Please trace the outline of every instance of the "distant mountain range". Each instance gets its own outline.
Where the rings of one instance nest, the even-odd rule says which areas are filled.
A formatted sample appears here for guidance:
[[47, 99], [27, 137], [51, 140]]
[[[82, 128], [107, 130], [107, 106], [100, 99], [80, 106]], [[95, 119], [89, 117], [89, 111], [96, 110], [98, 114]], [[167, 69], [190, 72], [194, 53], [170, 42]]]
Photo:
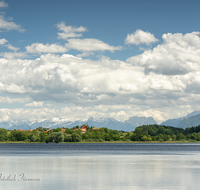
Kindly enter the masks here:
[[[102, 127], [106, 127], [110, 129], [113, 129], [127, 131], [134, 131], [136, 127], [144, 125], [155, 124], [157, 124], [155, 120], [151, 117], [142, 117], [134, 116], [124, 121], [119, 121], [112, 118], [92, 118], [92, 117], [85, 121], [81, 120], [64, 122], [58, 122], [47, 120], [41, 122], [35, 121], [36, 122], [26, 121], [19, 121], [1, 122], [0, 124], [0, 128], [4, 128], [9, 130], [16, 129], [22, 129], [26, 130], [30, 129], [34, 129], [41, 126], [44, 128], [49, 128], [66, 127], [71, 128], [78, 125], [80, 126], [84, 124], [88, 124], [89, 126]], [[200, 111], [196, 111], [189, 114], [185, 117], [181, 117], [176, 119], [170, 119], [163, 122], [159, 125], [171, 126], [175, 127], [184, 128], [200, 125]]]
[[192, 126], [194, 127], [198, 125], [200, 125], [200, 111], [195, 111], [191, 113], [184, 117], [181, 117], [176, 119], [172, 119], [166, 120], [167, 121], [161, 123], [160, 125], [171, 126], [180, 128], [184, 128], [184, 129], [188, 127], [192, 127]]
[[54, 122], [47, 120], [46, 120], [42, 122], [4, 122], [0, 123], [0, 128], [4, 128], [9, 130], [16, 129], [22, 129], [26, 130], [30, 129], [34, 129], [40, 126], [42, 126], [44, 128], [49, 128], [66, 127], [70, 128], [75, 126], [78, 125], [80, 126], [84, 124], [88, 124], [89, 126], [102, 127], [106, 127], [110, 129], [120, 130], [127, 131], [134, 131], [137, 126], [149, 124], [156, 124], [156, 121], [151, 117], [145, 118], [147, 117], [140, 117], [134, 116], [123, 122], [116, 120], [112, 118], [101, 118], [97, 119], [93, 118], [92, 117], [85, 121], [77, 120], [79, 121], [69, 122]]

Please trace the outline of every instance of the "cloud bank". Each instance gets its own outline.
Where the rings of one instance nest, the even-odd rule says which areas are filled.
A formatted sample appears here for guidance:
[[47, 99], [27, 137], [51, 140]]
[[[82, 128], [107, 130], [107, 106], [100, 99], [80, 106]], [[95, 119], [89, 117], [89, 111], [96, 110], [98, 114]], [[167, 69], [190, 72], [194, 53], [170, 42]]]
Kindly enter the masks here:
[[[146, 50], [138, 55], [129, 57], [126, 61], [110, 59], [109, 57], [103, 56], [96, 60], [79, 58], [84, 56], [88, 56], [97, 52], [124, 50], [122, 46], [112, 46], [98, 39], [90, 38], [80, 38], [87, 28], [80, 26], [81, 27], [66, 26], [64, 21], [56, 25], [59, 31], [58, 38], [65, 41], [62, 43], [45, 44], [37, 42], [26, 46], [26, 52], [18, 52], [19, 48], [13, 46], [4, 38], [0, 38], [0, 46], [8, 48], [12, 52], [2, 52], [0, 60], [0, 93], [6, 95], [6, 97], [1, 96], [0, 101], [7, 103], [23, 103], [23, 107], [10, 109], [6, 108], [0, 108], [1, 121], [7, 121], [18, 118], [23, 119], [27, 118], [36, 119], [60, 118], [68, 120], [77, 119], [84, 119], [91, 117], [109, 116], [119, 120], [122, 120], [134, 115], [150, 117], [154, 117], [157, 123], [169, 118], [179, 117], [186, 114], [191, 111], [198, 109], [200, 88], [200, 41], [199, 32], [194, 32], [185, 34], [177, 33], [173, 34], [169, 33], [162, 36], [163, 42], [151, 49]], [[143, 43], [147, 45], [159, 41], [151, 33], [138, 30], [135, 33], [126, 35], [125, 43], [138, 45]], [[3, 29], [12, 30], [22, 30], [20, 26], [10, 22], [13, 27]], [[78, 56], [70, 55], [70, 50], [77, 51]], [[12, 98], [9, 96], [17, 96], [17, 98]]]

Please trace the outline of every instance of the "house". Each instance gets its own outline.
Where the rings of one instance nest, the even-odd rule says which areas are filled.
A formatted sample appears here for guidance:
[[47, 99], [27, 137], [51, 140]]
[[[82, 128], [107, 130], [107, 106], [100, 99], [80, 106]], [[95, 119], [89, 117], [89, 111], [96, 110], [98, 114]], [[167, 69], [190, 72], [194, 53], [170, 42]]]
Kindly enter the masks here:
[[[15, 130], [18, 131], [23, 131], [25, 130], [17, 129]], [[12, 130], [13, 131], [16, 129]]]
[[81, 128], [82, 133], [86, 133], [87, 130], [83, 128]]
[[98, 130], [101, 129], [97, 127], [93, 127], [93, 130]]
[[61, 128], [61, 131], [64, 133], [66, 130], [67, 129]]
[[30, 129], [25, 131], [28, 133], [30, 133], [34, 130]]
[[81, 129], [82, 133], [86, 133], [87, 129], [87, 127], [88, 126], [85, 125], [81, 126]]
[[47, 133], [52, 130], [54, 129], [49, 129], [44, 132]]

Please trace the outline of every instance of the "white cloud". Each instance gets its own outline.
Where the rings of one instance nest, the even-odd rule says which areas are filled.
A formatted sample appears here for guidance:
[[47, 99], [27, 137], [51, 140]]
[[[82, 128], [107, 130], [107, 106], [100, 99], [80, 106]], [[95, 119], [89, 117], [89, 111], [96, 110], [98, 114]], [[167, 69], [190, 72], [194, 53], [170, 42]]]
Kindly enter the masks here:
[[[120, 46], [114, 47], [116, 46], [110, 46], [109, 44], [105, 43], [104, 42], [97, 39], [89, 38], [83, 39], [79, 39], [79, 37], [82, 37], [82, 32], [88, 31], [87, 30], [87, 28], [81, 26], [79, 27], [67, 26], [66, 27], [64, 22], [61, 22], [56, 25], [59, 30], [64, 31], [61, 33], [57, 33], [59, 39], [64, 39], [68, 41], [69, 42], [65, 44], [65, 47], [68, 49], [73, 49], [78, 51], [82, 51], [84, 53], [76, 55], [79, 57], [83, 57], [87, 56], [92, 55], [94, 51], [103, 51], [107, 50], [113, 52], [116, 50], [122, 50], [122, 47]], [[51, 52], [49, 53], [53, 53], [55, 52]]]
[[25, 104], [26, 107], [42, 107], [44, 102], [40, 102], [42, 101], [38, 102], [34, 101], [35, 102]]
[[30, 98], [11, 98], [7, 96], [6, 97], [0, 96], [0, 103], [10, 103], [8, 104], [15, 103], [24, 103], [30, 101]]
[[200, 48], [200, 37], [199, 39], [200, 32], [194, 32], [190, 33], [186, 33], [184, 36], [182, 33], [178, 33], [172, 34], [173, 33], [163, 34], [162, 39], [163, 37], [163, 44], [171, 44], [171, 45], [175, 44], [180, 47], [191, 47]]
[[[100, 104], [105, 103], [114, 104], [127, 102], [130, 98], [136, 96], [137, 99], [141, 99], [149, 94], [156, 97], [155, 99], [163, 93], [168, 94], [174, 91], [181, 93], [186, 90], [188, 85], [200, 79], [193, 77], [194, 73], [186, 76], [176, 76], [172, 77], [153, 74], [145, 75], [142, 67], [131, 65], [118, 60], [112, 60], [105, 58], [103, 58], [97, 61], [79, 59], [73, 56], [67, 55], [57, 56], [50, 54], [46, 54], [35, 60], [12, 60], [0, 59], [0, 91], [6, 93], [13, 93], [26, 94], [33, 97], [37, 97], [42, 101], [49, 100], [59, 102], [71, 102], [79, 104]], [[113, 97], [108, 99], [108, 101], [103, 101], [97, 97], [103, 94], [107, 95], [104, 97]]]
[[3, 45], [9, 49], [15, 51], [15, 52], [19, 50], [19, 48], [15, 47], [10, 44], [5, 44], [9, 42], [4, 38], [1, 38], [3, 39], [0, 39], [0, 45]]
[[0, 8], [8, 7], [8, 3], [7, 5], [4, 1], [1, 1], [0, 4]]
[[192, 111], [191, 106], [179, 106], [177, 109], [181, 110], [177, 112], [178, 110], [165, 107], [165, 110], [151, 109], [142, 110], [137, 107], [133, 105], [100, 105], [96, 106], [90, 107], [77, 106], [73, 106], [54, 109], [54, 108], [43, 107], [39, 108], [15, 108], [11, 109], [1, 108], [0, 111], [0, 122], [9, 121], [42, 121], [46, 120], [55, 121], [60, 121], [60, 122], [64, 121], [85, 120], [91, 117], [97, 118], [106, 117], [112, 117], [118, 120], [122, 121], [128, 118], [133, 116], [148, 117], [153, 117], [159, 123], [167, 119], [177, 117], [181, 117], [186, 115]]
[[21, 58], [25, 58], [27, 56], [26, 53], [22, 52], [2, 52], [0, 55], [1, 56], [2, 56], [7, 59], [12, 59]]
[[0, 45], [3, 45], [8, 42], [6, 39], [2, 38], [1, 40], [0, 38]]
[[[104, 92], [109, 93], [119, 93], [128, 92], [120, 90], [120, 85], [124, 84], [138, 81], [137, 77], [142, 77], [143, 75], [142, 70], [138, 67], [133, 67], [123, 62], [106, 59], [98, 60], [100, 61], [85, 60], [79, 59], [75, 57], [65, 55], [61, 56], [57, 56], [50, 54], [46, 54], [35, 60], [12, 60], [0, 59], [0, 72], [1, 76], [0, 81], [0, 89], [3, 93], [3, 91], [13, 93], [29, 93], [33, 94], [42, 93], [49, 93], [51, 94], [56, 92], [61, 95], [61, 99], [65, 96], [67, 101], [69, 95], [69, 98], [75, 98], [77, 100], [83, 96], [81, 94], [79, 98], [78, 92], [89, 93], [100, 93]], [[76, 94], [74, 97], [72, 96], [76, 90]], [[133, 80], [129, 81], [130, 76]], [[119, 76], [123, 77], [123, 81], [120, 77]], [[118, 76], [117, 78], [114, 76]], [[62, 98], [62, 94], [64, 95]]]
[[152, 72], [160, 74], [169, 75], [184, 75], [190, 72], [194, 71], [198, 71], [200, 68], [200, 41], [199, 32], [191, 32], [193, 33], [188, 33], [184, 35], [179, 33], [173, 34], [169, 33], [162, 36], [163, 40], [163, 44], [159, 45], [152, 50], [147, 50], [143, 53], [139, 55], [128, 58], [126, 62], [132, 63], [145, 68], [145, 72], [148, 73]]
[[24, 109], [20, 108], [10, 109], [3, 108], [1, 109], [0, 110], [0, 122], [9, 121], [22, 121], [20, 120], [27, 121], [39, 121], [47, 119], [47, 115], [50, 119], [51, 116], [52, 118], [54, 114], [56, 114], [54, 110], [52, 109], [41, 108], [39, 109], [34, 109], [28, 108], [30, 109]]
[[159, 40], [155, 38], [154, 35], [148, 32], [145, 32], [139, 29], [137, 30], [133, 33], [132, 34], [128, 34], [125, 40], [125, 44], [133, 44], [138, 45], [144, 43], [147, 45], [149, 45], [150, 44], [158, 41]]
[[[198, 110], [198, 106], [200, 102], [200, 71], [199, 67], [200, 61], [200, 45], [199, 33], [195, 32], [187, 34], [163, 34], [163, 44], [159, 45], [152, 50], [147, 50], [140, 55], [129, 58], [126, 62], [118, 60], [112, 60], [104, 56], [98, 60], [82, 59], [69, 54], [57, 55], [48, 53], [40, 56], [36, 59], [21, 59], [21, 57], [9, 59], [2, 54], [5, 57], [0, 59], [0, 93], [9, 94], [22, 94], [23, 96], [30, 97], [34, 102], [25, 105], [31, 107], [40, 103], [43, 107], [39, 109], [28, 108], [26, 109], [12, 110], [8, 112], [2, 113], [2, 118], [8, 119], [29, 117], [33, 119], [42, 118], [60, 117], [79, 118], [85, 118], [99, 116], [110, 116], [120, 119], [127, 116], [153, 116], [157, 121], [177, 117], [184, 115], [194, 110]], [[79, 50], [86, 54], [95, 51], [105, 50], [114, 51], [116, 47], [107, 45], [103, 42], [94, 40], [93, 42], [99, 42], [99, 46], [87, 39], [83, 40], [77, 39], [68, 39], [69, 43], [78, 42], [75, 46], [65, 48], [74, 49], [79, 46]], [[44, 108], [45, 104], [43, 102], [51, 101], [54, 104], [71, 105], [62, 109], [56, 109]], [[9, 52], [13, 54], [18, 52]], [[88, 44], [84, 46], [80, 44]], [[41, 111], [41, 116], [38, 116]]]
[[63, 45], [52, 44], [48, 44], [44, 45], [43, 43], [34, 43], [29, 46], [26, 46], [26, 49], [28, 53], [40, 53], [38, 54], [43, 53], [63, 53], [68, 51], [68, 49], [67, 48], [62, 46]]
[[122, 47], [120, 46], [114, 47], [116, 46], [110, 46], [110, 45], [103, 42], [97, 39], [88, 38], [84, 39], [70, 39], [66, 40], [69, 42], [64, 46], [70, 49], [73, 49], [84, 52], [100, 51], [104, 51], [107, 50], [112, 52], [116, 50], [122, 50]]
[[87, 57], [91, 55], [94, 55], [94, 52], [83, 52], [85, 53], [77, 54], [76, 57]]
[[61, 39], [66, 39], [74, 37], [80, 37], [83, 35], [80, 33], [87, 31], [87, 28], [80, 26], [81, 27], [65, 26], [65, 23], [63, 22], [61, 22], [56, 25], [56, 27], [60, 30], [64, 32], [60, 33], [56, 33], [58, 34], [58, 38]]
[[20, 48], [15, 47], [9, 44], [7, 44], [6, 47], [11, 50], [15, 51], [15, 52], [19, 50]]
[[0, 14], [0, 29], [5, 30], [9, 30], [7, 31], [12, 30], [16, 30], [20, 32], [24, 32], [25, 31], [24, 28], [23, 30], [21, 26], [11, 21], [7, 21], [2, 14], [1, 16]]

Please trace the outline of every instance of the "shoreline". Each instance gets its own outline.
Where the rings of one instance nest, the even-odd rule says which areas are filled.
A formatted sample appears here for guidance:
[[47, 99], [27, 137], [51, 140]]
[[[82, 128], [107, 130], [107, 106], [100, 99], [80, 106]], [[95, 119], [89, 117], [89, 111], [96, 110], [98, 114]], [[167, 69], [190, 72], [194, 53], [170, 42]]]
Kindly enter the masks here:
[[61, 142], [57, 143], [51, 142], [48, 143], [44, 142], [33, 142], [17, 141], [2, 141], [4, 142], [0, 142], [0, 144], [126, 144], [130, 143], [137, 144], [160, 144], [158, 143], [163, 144], [163, 143], [166, 144], [172, 144], [179, 143], [177, 144], [184, 143], [200, 143], [200, 141], [193, 142], [191, 141], [162, 141], [164, 142], [156, 141], [107, 141], [101, 142], [93, 141], [89, 142], [85, 141], [77, 142]]

